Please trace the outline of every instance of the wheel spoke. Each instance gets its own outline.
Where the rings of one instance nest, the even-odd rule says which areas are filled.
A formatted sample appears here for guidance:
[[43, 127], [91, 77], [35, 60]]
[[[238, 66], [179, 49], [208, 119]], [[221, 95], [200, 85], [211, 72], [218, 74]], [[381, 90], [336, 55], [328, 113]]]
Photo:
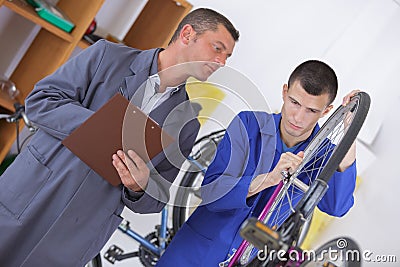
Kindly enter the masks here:
[[331, 156], [335, 153], [338, 146], [346, 136], [349, 128], [352, 124], [359, 108], [359, 98], [355, 97], [346, 107], [339, 108], [327, 121], [305, 150], [305, 154], [302, 163], [289, 180], [282, 188], [283, 193], [278, 194], [276, 201], [272, 206], [264, 222], [271, 227], [279, 227], [290, 215], [297, 204], [304, 195], [304, 191], [293, 182], [297, 179], [309, 187], [312, 183], [322, 172], [329, 163]]

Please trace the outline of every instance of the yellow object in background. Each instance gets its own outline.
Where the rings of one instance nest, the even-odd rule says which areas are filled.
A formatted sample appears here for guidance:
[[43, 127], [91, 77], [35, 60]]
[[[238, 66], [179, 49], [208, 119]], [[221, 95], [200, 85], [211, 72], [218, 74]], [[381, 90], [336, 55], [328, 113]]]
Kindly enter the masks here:
[[[302, 249], [306, 250], [310, 250], [314, 248], [315, 241], [316, 241], [320, 233], [328, 227], [336, 218], [325, 213], [320, 211], [317, 207], [313, 214], [313, 216], [309, 230], [304, 241], [301, 246]], [[356, 182], [356, 190], [361, 182], [361, 178], [357, 175]]]
[[301, 246], [302, 249], [306, 250], [310, 250], [314, 247], [313, 244], [320, 233], [331, 223], [334, 218], [334, 217], [322, 212], [317, 208], [316, 208], [313, 214], [313, 216], [309, 230], [306, 237]]
[[186, 84], [186, 88], [190, 99], [192, 102], [200, 104], [202, 108], [199, 114], [199, 121], [202, 126], [210, 116], [225, 97], [226, 95], [221, 89], [214, 85], [207, 82], [202, 82], [197, 80], [193, 78], [189, 78]]

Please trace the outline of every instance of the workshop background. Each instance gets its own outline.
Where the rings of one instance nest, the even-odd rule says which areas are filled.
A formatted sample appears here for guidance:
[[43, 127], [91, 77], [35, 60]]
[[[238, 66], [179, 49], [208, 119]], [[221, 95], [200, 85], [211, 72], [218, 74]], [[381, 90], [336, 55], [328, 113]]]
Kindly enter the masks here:
[[[286, 82], [291, 71], [300, 63], [308, 59], [320, 59], [331, 65], [335, 70], [339, 79], [339, 90], [337, 99], [334, 103], [336, 107], [346, 93], [353, 89], [360, 89], [367, 92], [371, 96], [372, 102], [368, 117], [357, 140], [358, 149], [357, 158], [359, 182], [355, 195], [355, 206], [342, 218], [323, 218], [324, 225], [313, 234], [312, 245], [317, 246], [334, 237], [349, 236], [356, 240], [364, 251], [373, 252], [371, 258], [378, 255], [395, 255], [398, 263], [378, 263], [385, 266], [398, 266], [400, 259], [400, 234], [399, 189], [400, 183], [397, 153], [400, 149], [399, 141], [400, 87], [400, 0], [305, 0], [301, 1], [289, 0], [274, 1], [270, 0], [250, 0], [246, 1], [232, 0], [188, 0], [194, 8], [207, 7], [217, 10], [228, 17], [240, 32], [240, 38], [235, 48], [233, 56], [227, 61], [227, 66], [247, 77], [255, 84], [265, 97], [272, 111], [278, 111], [282, 103], [281, 95], [282, 85]], [[39, 27], [2, 7], [0, 13], [0, 73], [6, 76], [10, 75], [37, 32]], [[146, 3], [144, 0], [106, 0], [96, 17], [97, 25], [96, 33], [103, 34], [107, 33], [119, 38], [125, 35]], [[155, 224], [159, 223], [160, 214], [146, 215], [138, 215], [124, 209], [123, 215], [131, 222], [131, 226], [138, 232], [144, 235], [154, 230]], [[112, 244], [116, 244], [126, 251], [134, 251], [137, 247], [137, 242], [117, 231], [106, 245], [102, 253]], [[142, 266], [137, 259], [129, 259], [112, 265], [103, 260], [103, 266]], [[364, 266], [376, 266], [378, 262], [364, 262]], [[212, 127], [203, 126], [201, 135], [209, 131]], [[225, 104], [229, 105], [230, 97], [223, 99]], [[81, 52], [78, 47], [74, 54]], [[218, 106], [213, 112], [218, 113]]]

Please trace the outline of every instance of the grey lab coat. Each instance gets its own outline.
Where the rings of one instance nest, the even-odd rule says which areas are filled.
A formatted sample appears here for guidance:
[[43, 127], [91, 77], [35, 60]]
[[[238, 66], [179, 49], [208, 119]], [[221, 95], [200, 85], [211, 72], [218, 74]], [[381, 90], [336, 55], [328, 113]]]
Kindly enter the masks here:
[[[134, 212], [143, 213], [152, 213], [161, 211], [168, 198], [168, 183], [161, 182], [160, 176], [172, 182], [177, 175], [179, 166], [171, 164], [163, 153], [151, 161], [154, 165], [146, 193], [138, 196], [123, 187], [113, 187], [62, 145], [61, 141], [118, 92], [131, 100], [137, 98], [136, 102], [140, 101], [142, 94], [137, 91], [150, 74], [157, 73], [157, 57], [159, 49], [142, 51], [102, 40], [85, 50], [62, 66], [53, 74], [38, 82], [26, 101], [26, 109], [28, 116], [39, 128], [29, 144], [0, 178], [0, 266], [58, 266], [82, 266], [97, 254], [116, 229], [121, 221], [120, 215], [125, 205]], [[167, 130], [179, 143], [181, 156], [188, 156], [200, 128], [197, 119], [189, 120], [197, 115], [187, 100], [187, 95], [183, 85], [169, 99], [151, 112], [150, 116]], [[182, 126], [182, 121], [188, 121], [186, 125]]]

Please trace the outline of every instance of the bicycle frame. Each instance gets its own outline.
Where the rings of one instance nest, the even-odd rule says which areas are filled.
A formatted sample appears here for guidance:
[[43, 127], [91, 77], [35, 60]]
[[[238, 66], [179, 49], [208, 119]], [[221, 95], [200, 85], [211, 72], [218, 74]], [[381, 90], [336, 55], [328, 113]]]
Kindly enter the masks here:
[[[141, 257], [140, 253], [141, 247], [156, 257], [160, 257], [166, 248], [171, 234], [170, 230], [168, 227], [168, 207], [165, 207], [161, 213], [161, 224], [156, 226], [156, 232], [158, 244], [154, 244], [147, 237], [149, 236], [144, 236], [131, 229], [128, 221], [124, 220], [118, 227], [119, 231], [125, 234], [139, 243], [139, 251], [124, 254], [121, 249], [114, 245], [110, 247], [103, 257], [112, 263], [125, 259], [135, 257]], [[220, 130], [204, 136], [197, 141], [198, 143], [206, 141], [205, 145], [200, 146], [196, 152], [189, 156], [188, 155], [187, 161], [190, 165], [189, 169], [196, 172], [200, 172], [204, 175], [208, 166], [208, 161], [212, 159], [208, 157], [204, 158], [201, 152], [212, 149], [212, 154], [208, 156], [213, 156], [215, 152], [215, 147], [225, 130]], [[211, 143], [214, 147], [210, 146]]]
[[204, 174], [206, 173], [206, 169], [208, 167], [201, 164], [201, 163], [192, 157], [190, 156], [188, 156], [188, 160], [190, 164], [195, 166]]
[[[278, 185], [274, 192], [261, 213], [258, 219], [261, 221], [264, 220], [267, 215], [268, 210], [270, 209], [274, 200], [281, 190], [281, 189], [283, 186], [283, 182], [281, 181]], [[240, 245], [239, 247], [233, 256], [233, 257], [229, 262], [228, 267], [232, 267], [239, 259], [242, 255], [242, 254], [245, 250], [248, 247], [249, 243], [248, 241], [244, 240]]]
[[[157, 246], [135, 231], [129, 226], [130, 222], [126, 220], [123, 220], [118, 227], [118, 230], [130, 237], [139, 243], [139, 245], [146, 249], [156, 256], [160, 258], [167, 246], [168, 232], [168, 215], [169, 213], [167, 205], [161, 212], [161, 219], [160, 224], [157, 228], [158, 235], [157, 236], [159, 245]], [[122, 254], [122, 250], [113, 245], [107, 252], [104, 257], [109, 261], [113, 263], [127, 258], [135, 257], [139, 256], [138, 252]], [[205, 173], [206, 166], [205, 166], [197, 160], [189, 156], [187, 161], [192, 165], [201, 170], [201, 172]]]
[[129, 222], [125, 220], [118, 226], [118, 229], [129, 236], [135, 240], [140, 244], [153, 253], [158, 256], [161, 256], [162, 252], [165, 250], [166, 246], [167, 226], [168, 212], [168, 208], [166, 207], [162, 210], [161, 217], [161, 222], [159, 232], [159, 238], [160, 246], [158, 247], [151, 243], [142, 236], [136, 232], [131, 229], [129, 225]]
[[[304, 197], [287, 220], [283, 224], [278, 231], [272, 230], [259, 219], [253, 218], [246, 219], [241, 228], [240, 233], [245, 239], [237, 251], [243, 252], [250, 243], [252, 244], [260, 250], [271, 249], [274, 251], [286, 251], [289, 253], [294, 250], [296, 250], [298, 255], [303, 256], [294, 260], [289, 258], [285, 266], [298, 266], [303, 263], [306, 259], [302, 253], [302, 249], [297, 246], [293, 246], [293, 242], [298, 238], [299, 231], [302, 225], [302, 221], [308, 218], [312, 213], [314, 209], [328, 189], [328, 185], [324, 180], [316, 179]], [[281, 258], [269, 258], [273, 261], [272, 266], [279, 266]], [[241, 253], [236, 253], [237, 256], [232, 258], [231, 265], [234, 266], [236, 260], [238, 261]], [[259, 218], [265, 216], [265, 208]], [[275, 190], [274, 195], [278, 193], [279, 190]]]
[[[118, 227], [118, 230], [127, 235], [139, 243], [139, 245], [152, 254], [157, 257], [161, 256], [167, 245], [168, 231], [167, 225], [168, 215], [168, 209], [166, 206], [161, 213], [161, 224], [157, 227], [157, 232], [158, 246], [152, 243], [147, 239], [135, 231], [131, 229], [129, 221], [123, 220]], [[129, 253], [123, 253], [123, 250], [113, 244], [107, 251], [103, 257], [113, 264], [117, 261], [120, 261], [129, 258], [136, 257], [140, 257], [140, 250], [135, 252]]]
[[[312, 185], [306, 193], [306, 194], [302, 200], [298, 205], [295, 212], [291, 215], [294, 217], [303, 218], [304, 220], [310, 217], [312, 212], [323, 196], [328, 189], [328, 185], [324, 180], [316, 179]], [[268, 215], [268, 212], [271, 208], [275, 199], [281, 191], [282, 187], [283, 187], [285, 182], [281, 181], [276, 188], [273, 193], [271, 197], [262, 211], [258, 218], [259, 221], [264, 222]], [[229, 263], [228, 267], [234, 266], [250, 243], [248, 240], [244, 240], [240, 245], [237, 251]], [[299, 232], [300, 224], [298, 228], [293, 228], [290, 232], [289, 236], [293, 236]], [[281, 226], [284, 230], [285, 225]], [[291, 243], [292, 239], [290, 241], [286, 243]], [[298, 183], [302, 183], [299, 180]]]

